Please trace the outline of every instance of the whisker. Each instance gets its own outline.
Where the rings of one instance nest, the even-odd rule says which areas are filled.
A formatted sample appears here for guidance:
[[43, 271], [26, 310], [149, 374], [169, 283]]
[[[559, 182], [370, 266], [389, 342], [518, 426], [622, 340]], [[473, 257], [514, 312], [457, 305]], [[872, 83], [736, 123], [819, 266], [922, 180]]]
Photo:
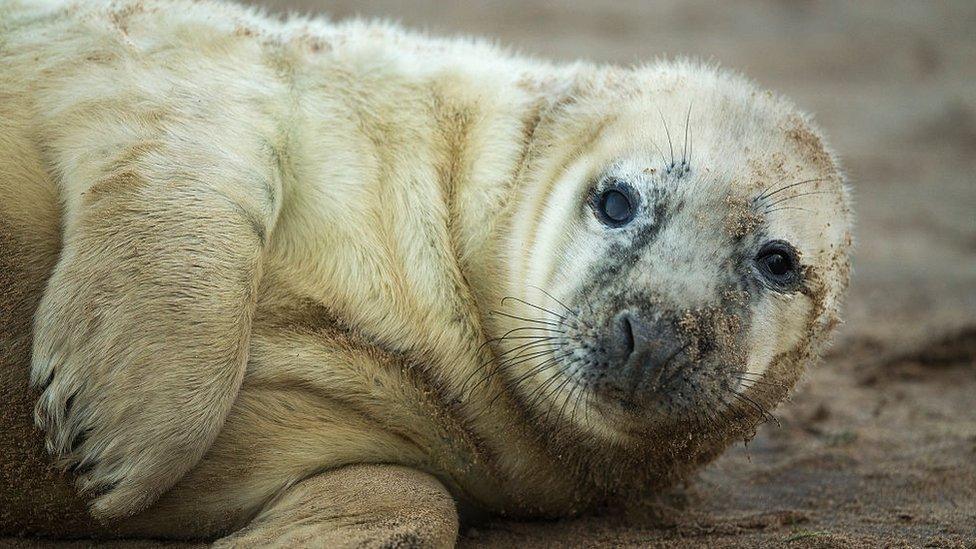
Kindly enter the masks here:
[[[497, 365], [499, 371], [507, 361], [523, 356], [521, 353], [529, 349], [534, 346], [548, 346], [547, 350], [551, 350], [559, 346], [551, 341], [556, 338], [552, 337], [540, 336], [534, 341], [526, 342], [505, 351], [480, 364], [478, 368], [474, 369], [462, 385], [462, 390], [466, 390], [468, 395], [497, 372], [490, 369], [486, 372], [487, 367], [501, 358], [514, 352], [518, 352], [516, 355], [508, 357]], [[466, 389], [468, 383], [470, 383], [474, 376], [481, 372], [485, 373], [476, 384], [472, 386], [470, 390]]]
[[810, 213], [814, 213], [812, 210], [805, 208], [789, 206], [784, 206], [764, 211], [767, 214], [773, 213], [778, 211], [789, 210], [795, 210], [802, 211]]
[[826, 194], [829, 195], [833, 195], [834, 193], [830, 191], [810, 191], [808, 192], [800, 193], [781, 198], [773, 202], [766, 204], [767, 208], [771, 207], [784, 202], [797, 198], [805, 196]]
[[655, 148], [662, 158], [662, 162], [666, 162], [667, 160], [667, 156], [663, 153], [663, 149], [659, 146], [657, 142], [653, 140], [650, 140], [651, 143]]
[[[543, 390], [537, 394], [530, 404], [530, 408], [535, 408], [541, 403], [549, 401], [549, 405], [546, 410], [545, 414], [540, 413], [534, 416], [536, 420], [541, 420], [544, 416], [546, 420], [554, 405], [550, 398], [552, 394], [565, 384], [568, 379], [561, 372], [557, 370], [547, 380], [543, 386]], [[549, 387], [553, 388], [551, 391]]]
[[[558, 395], [560, 392], [572, 379], [570, 375], [566, 374], [563, 381], [555, 385], [554, 388], [545, 395], [542, 400], [549, 400], [550, 404], [543, 418], [543, 424], [548, 424], [552, 412], [555, 408], [556, 402], [551, 400], [554, 395]], [[569, 399], [568, 395], [563, 404], [564, 407]], [[562, 407], [559, 414], [562, 415]]]
[[[497, 369], [492, 372], [492, 375], [502, 372], [502, 371], [534, 360], [545, 356], [552, 353], [554, 349], [549, 348], [541, 351], [535, 351], [530, 355], [515, 358], [521, 358], [517, 361], [508, 361], [507, 363], [499, 364]], [[523, 376], [528, 377], [534, 373], [543, 366], [537, 365], [529, 369]], [[550, 361], [558, 360], [558, 357], [552, 357], [543, 361], [542, 364], [545, 364]], [[496, 394], [496, 397], [492, 399], [492, 403], [498, 398]], [[504, 392], [504, 387], [501, 392]]]
[[[576, 391], [580, 386], [579, 382], [575, 380], [575, 376], [584, 365], [584, 361], [576, 361], [577, 363], [571, 372], [566, 372], [566, 380], [573, 382], [573, 387], [565, 399], [557, 417], [563, 417], [566, 407]], [[562, 386], [554, 392], [558, 394], [562, 387]], [[545, 420], [548, 421], [548, 414]]]
[[501, 336], [486, 341], [496, 341], [503, 340], [511, 334], [520, 331], [526, 331], [530, 330], [547, 332], [552, 333], [565, 333], [565, 330], [559, 330], [537, 326], [524, 326], [511, 329]]
[[551, 326], [559, 328], [561, 324], [535, 319], [530, 319], [514, 315], [500, 311], [493, 310], [488, 312], [491, 314], [495, 314], [516, 320]]
[[765, 374], [763, 373], [745, 371], [733, 370], [728, 373], [742, 377], [751, 376], [761, 379], [765, 379]]
[[672, 141], [667, 123], [663, 115], [663, 112], [658, 107], [659, 114], [665, 129], [668, 140], [670, 155], [670, 163], [673, 167], [675, 163], [674, 160], [675, 160]]
[[578, 402], [577, 394], [582, 394], [582, 386], [578, 383], [573, 383], [573, 386], [571, 387], [564, 403], [560, 410], [558, 417], [565, 417], [565, 413], [569, 402], [573, 401], [573, 406], [568, 408], [569, 412], [569, 422], [571, 423], [575, 422], [575, 417], [574, 413], [576, 405]]
[[579, 316], [579, 311], [572, 309], [563, 302], [542, 288], [534, 285], [530, 285], [530, 287], [534, 288], [541, 292], [561, 306], [578, 321], [588, 327], [593, 328]]
[[826, 181], [826, 178], [815, 178], [797, 182], [787, 185], [783, 186], [771, 191], [767, 191], [753, 199], [757, 201], [765, 199], [778, 193], [797, 186], [817, 182]]
[[752, 378], [742, 377], [737, 377], [739, 380], [748, 382], [754, 384], [758, 384], [777, 387], [784, 388], [789, 387], [785, 384], [764, 380]]
[[[535, 375], [551, 367], [563, 358], [570, 355], [572, 353], [566, 353], [557, 357], [553, 357], [532, 368], [527, 372], [515, 380], [512, 384], [513, 389], [517, 387], [526, 380]], [[494, 396], [489, 403], [489, 407], [501, 396], [505, 393], [504, 389]], [[558, 370], [548, 379], [552, 379], [558, 376]], [[531, 398], [535, 391], [534, 389], [528, 398]]]
[[686, 120], [684, 136], [684, 142], [682, 154], [682, 164], [687, 166], [688, 162], [688, 147], [690, 115], [692, 106], [692, 104], [690, 101], [686, 116]]
[[496, 338], [497, 341], [509, 341], [520, 340], [533, 339], [537, 340], [544, 339], [550, 340], [555, 339], [559, 339], [559, 336], [543, 335], [519, 335], [517, 336], [509, 336], [502, 338]]
[[734, 409], [728, 401], [719, 393], [719, 402], [714, 411], [714, 412], [722, 424], [727, 425], [733, 423], [728, 414]]
[[[666, 359], [661, 367], [661, 372], [664, 372], [672, 361], [675, 358], [690, 347], [691, 341], [669, 355]], [[666, 386], [671, 383], [676, 376], [683, 370], [679, 367], [672, 372], [664, 382], [658, 386]]]
[[[581, 401], [583, 397], [587, 394], [588, 388], [585, 383], [580, 383], [578, 384], [581, 389], [579, 395], [576, 400], [574, 404], [573, 408], [571, 412], [571, 421], [575, 423], [576, 421], [576, 415]], [[588, 417], [584, 417], [584, 421], [588, 424]], [[584, 405], [584, 406], [588, 406], [588, 399]]]
[[[472, 387], [472, 391], [492, 377], [506, 370], [518, 365], [547, 355], [559, 348], [555, 346], [547, 347], [530, 351], [526, 348], [521, 351], [517, 354], [509, 357], [497, 365], [494, 369], [490, 370]], [[527, 350], [529, 354], [521, 354]]]
[[522, 299], [516, 297], [510, 296], [506, 296], [501, 300], [501, 304], [504, 306], [506, 300], [512, 300], [521, 303], [550, 314], [567, 322], [570, 322], [567, 318], [552, 311], [543, 307], [530, 303]]
[[[516, 386], [532, 376], [551, 366], [553, 364], [571, 355], [573, 352], [568, 352], [557, 356], [554, 356], [531, 368], [516, 379], [512, 384]], [[507, 367], [513, 366], [512, 364]]]
[[779, 420], [773, 416], [761, 406], [748, 396], [733, 390], [731, 393], [734, 397], [744, 400], [756, 409], [764, 420], [771, 420], [777, 424], [777, 426], [781, 426]]
[[[572, 382], [572, 386], [565, 398], [561, 407], [557, 415], [557, 419], [564, 417], [568, 405], [575, 395], [577, 391], [580, 391], [581, 385], [575, 380], [568, 376], [566, 378]], [[575, 376], [575, 371], [571, 375]], [[547, 416], [546, 420], [548, 420]]]
[[[495, 358], [497, 360], [512, 354], [514, 352], [523, 351], [534, 346], [541, 345], [555, 345], [554, 340], [559, 338], [551, 337], [545, 337], [532, 341], [524, 342], [517, 345], [498, 354]], [[508, 358], [513, 358], [513, 356], [508, 356]]]
[[[537, 402], [536, 395], [543, 397], [542, 392], [546, 390], [559, 376], [560, 372], [558, 368], [547, 380], [535, 389], [527, 396], [527, 399], [530, 403], [533, 408]], [[575, 363], [581, 359], [577, 359], [569, 363], [570, 365]], [[568, 353], [567, 356], [572, 353]]]
[[[489, 339], [484, 342], [476, 349], [476, 353], [480, 353], [483, 349], [491, 343], [505, 341], [511, 339], [519, 339], [519, 337], [508, 337], [513, 333], [525, 330], [530, 330], [541, 331], [558, 334], [564, 334], [565, 331], [548, 328], [531, 326], [527, 327], [521, 327], [512, 329], [501, 336]], [[546, 336], [525, 336], [528, 337], [548, 337]]]
[[[543, 356], [557, 346], [547, 342], [543, 342], [538, 344], [533, 343], [532, 346], [525, 347], [518, 353], [509, 357], [497, 365], [499, 369], [505, 369], [525, 362], [539, 356]], [[540, 347], [534, 349], [531, 347], [537, 345]]]
[[531, 347], [541, 345], [557, 345], [556, 341], [560, 338], [556, 336], [535, 336], [537, 337], [513, 338], [507, 338], [511, 340], [519, 339], [519, 341], [515, 341], [512, 346], [494, 354], [487, 362], [491, 362], [508, 357], [513, 354]]
[[710, 406], [709, 406], [704, 409], [704, 413], [707, 417], [709, 421], [711, 426], [718, 430], [720, 427], [722, 422], [717, 415], [716, 411]]
[[587, 394], [586, 396], [586, 400], [584, 404], [584, 423], [590, 423], [589, 414], [590, 407], [589, 405], [591, 388], [587, 386], [586, 390]]
[[735, 423], [737, 417], [741, 417], [742, 413], [735, 414], [739, 411], [736, 406], [722, 395], [719, 395], [719, 407], [716, 408], [716, 412], [725, 425], [731, 425]]

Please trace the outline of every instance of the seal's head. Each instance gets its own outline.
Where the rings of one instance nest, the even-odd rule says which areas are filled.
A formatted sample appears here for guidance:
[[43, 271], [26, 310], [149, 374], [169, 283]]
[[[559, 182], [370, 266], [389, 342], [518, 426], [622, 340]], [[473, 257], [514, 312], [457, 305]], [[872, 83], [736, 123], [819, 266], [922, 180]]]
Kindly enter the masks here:
[[847, 190], [838, 165], [809, 120], [784, 99], [759, 90], [741, 78], [694, 64], [664, 64], [636, 71], [604, 72], [567, 92], [540, 124], [538, 152], [525, 176], [524, 194], [513, 218], [508, 296], [496, 329], [507, 335], [498, 346], [502, 374], [515, 400], [541, 424], [569, 425], [592, 440], [624, 447], [657, 439], [710, 438], [724, 443], [753, 428], [788, 392], [836, 322], [836, 308], [848, 281], [851, 215]]

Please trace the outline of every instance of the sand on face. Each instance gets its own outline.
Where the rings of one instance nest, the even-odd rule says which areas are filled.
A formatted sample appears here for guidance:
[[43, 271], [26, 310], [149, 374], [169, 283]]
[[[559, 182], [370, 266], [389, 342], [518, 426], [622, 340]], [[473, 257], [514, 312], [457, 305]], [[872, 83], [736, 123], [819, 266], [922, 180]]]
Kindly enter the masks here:
[[671, 53], [715, 60], [791, 97], [803, 109], [812, 111], [841, 157], [854, 185], [858, 224], [853, 283], [843, 326], [829, 354], [788, 403], [775, 412], [783, 426], [765, 425], [747, 447], [739, 444], [685, 487], [626, 515], [616, 514], [552, 523], [496, 522], [465, 531], [462, 547], [581, 545], [651, 546], [749, 546], [787, 543], [791, 546], [961, 545], [976, 540], [976, 225], [972, 213], [976, 198], [973, 160], [976, 156], [976, 63], [976, 5], [965, 0], [942, 3], [797, 3], [762, 0], [745, 3], [685, 1], [590, 3], [579, 0], [536, 1], [502, 0], [482, 3], [404, 2], [393, 0], [263, 0], [271, 9], [327, 10], [335, 19], [357, 14], [401, 20], [406, 25], [438, 33], [487, 35], [529, 53], [560, 59], [582, 58], [629, 63]]

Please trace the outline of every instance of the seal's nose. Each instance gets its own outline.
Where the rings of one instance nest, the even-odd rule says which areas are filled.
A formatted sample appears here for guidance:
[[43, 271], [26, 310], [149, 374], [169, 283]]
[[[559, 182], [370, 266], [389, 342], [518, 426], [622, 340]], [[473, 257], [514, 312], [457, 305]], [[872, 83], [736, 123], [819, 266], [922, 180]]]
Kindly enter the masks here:
[[673, 358], [677, 350], [682, 348], [677, 331], [672, 323], [656, 314], [650, 318], [630, 310], [623, 310], [615, 316], [611, 324], [611, 355], [614, 363], [620, 368], [635, 369], [634, 374], [655, 375]]

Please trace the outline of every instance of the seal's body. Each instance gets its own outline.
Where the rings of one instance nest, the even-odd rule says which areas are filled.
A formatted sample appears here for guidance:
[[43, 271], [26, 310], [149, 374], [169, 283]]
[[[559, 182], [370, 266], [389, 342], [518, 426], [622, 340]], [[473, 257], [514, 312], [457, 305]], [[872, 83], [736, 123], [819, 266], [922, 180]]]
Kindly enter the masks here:
[[[788, 103], [733, 76], [692, 64], [662, 64], [636, 69], [550, 65], [505, 55], [482, 43], [428, 39], [379, 24], [270, 20], [232, 5], [163, 0], [65, 4], [1, 0], [0, 19], [0, 386], [11, 403], [0, 424], [2, 531], [53, 535], [106, 534], [292, 543], [310, 539], [364, 542], [450, 542], [457, 531], [455, 501], [465, 510], [557, 517], [673, 482], [718, 454], [731, 440], [749, 433], [793, 385], [828, 334], [848, 276], [849, 210], [841, 173], [815, 131]], [[42, 438], [55, 463], [42, 460]]]

